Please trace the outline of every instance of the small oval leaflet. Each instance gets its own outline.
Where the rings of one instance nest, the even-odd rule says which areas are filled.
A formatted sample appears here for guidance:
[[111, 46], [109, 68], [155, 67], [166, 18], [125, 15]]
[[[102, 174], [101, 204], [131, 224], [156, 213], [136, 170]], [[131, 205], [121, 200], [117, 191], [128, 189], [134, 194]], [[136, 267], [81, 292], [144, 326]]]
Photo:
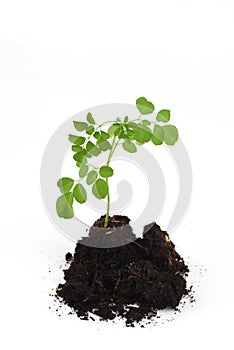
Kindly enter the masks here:
[[151, 114], [154, 110], [154, 105], [144, 97], [141, 97], [136, 100], [136, 105], [141, 114], [145, 115], [146, 114]]
[[175, 143], [178, 139], [178, 131], [176, 127], [172, 125], [166, 125], [162, 127], [164, 132], [164, 140], [167, 145], [171, 145], [171, 146], [175, 144]]
[[73, 204], [73, 194], [70, 192], [59, 197], [56, 202], [56, 209], [57, 213], [60, 218], [68, 219], [73, 218], [74, 215], [74, 211], [72, 206]]
[[85, 122], [81, 122], [75, 121], [73, 122], [74, 124], [74, 128], [75, 126], [76, 130], [81, 131], [85, 130], [87, 128], [88, 124]]
[[101, 131], [101, 136], [104, 141], [105, 141], [110, 138], [110, 135], [104, 131]]
[[82, 151], [82, 147], [78, 145], [72, 145], [72, 151], [77, 152], [78, 152]]
[[128, 152], [130, 153], [134, 153], [137, 152], [137, 148], [135, 144], [129, 140], [125, 140], [122, 145], [123, 149]]
[[73, 192], [74, 197], [77, 202], [81, 204], [85, 203], [87, 199], [87, 194], [85, 189], [82, 184], [77, 184], [74, 189]]
[[98, 176], [97, 172], [93, 170], [92, 171], [91, 170], [87, 176], [87, 177], [86, 181], [88, 185], [90, 185], [95, 182]]
[[74, 182], [74, 180], [70, 178], [66, 177], [59, 179], [57, 183], [57, 185], [62, 193], [66, 193], [65, 194], [69, 192], [73, 186]]
[[107, 150], [111, 149], [111, 144], [107, 141], [105, 141], [99, 144], [99, 148], [103, 151], [107, 151]]
[[87, 175], [89, 169], [88, 165], [84, 164], [85, 165], [82, 165], [79, 171], [79, 175], [82, 179], [83, 178]]
[[89, 153], [91, 149], [95, 147], [95, 144], [93, 142], [89, 141], [88, 142], [86, 146], [86, 149]]
[[153, 144], [157, 145], [161, 145], [163, 143], [164, 135], [163, 129], [160, 125], [156, 124], [154, 127], [152, 138], [152, 140]]
[[151, 123], [151, 122], [147, 120], [142, 120], [142, 124], [147, 126], [152, 124]]
[[111, 167], [107, 166], [102, 166], [100, 169], [100, 175], [105, 178], [107, 178], [113, 176], [113, 169]]
[[157, 115], [156, 120], [162, 122], [167, 123], [170, 119], [170, 110], [168, 110], [164, 109], [164, 110], [159, 111]]
[[93, 134], [94, 138], [98, 139], [100, 136], [100, 132], [97, 131]]
[[95, 121], [91, 113], [90, 112], [86, 115], [88, 116], [86, 117], [88, 122], [91, 124], [95, 124]]
[[89, 152], [90, 155], [94, 156], [98, 156], [101, 152], [101, 150], [96, 146], [92, 148]]
[[99, 199], [103, 199], [107, 196], [108, 192], [108, 187], [106, 181], [102, 180], [103, 179], [98, 179], [94, 184], [92, 188], [92, 191], [95, 196]]
[[115, 131], [117, 130], [115, 129], [118, 129], [120, 125], [119, 123], [115, 123], [111, 125], [108, 129], [108, 134], [111, 136], [113, 136]]
[[152, 134], [151, 129], [144, 125], [138, 125], [137, 128], [134, 129], [134, 137], [136, 141], [142, 144], [151, 140]]
[[92, 135], [93, 134], [95, 129], [93, 129], [95, 128], [91, 125], [87, 127], [86, 132], [88, 135]]
[[70, 133], [69, 138], [68, 136], [70, 142], [75, 144], [78, 145], [82, 145], [85, 141], [86, 140], [85, 137], [72, 135]]
[[73, 157], [74, 160], [78, 162], [82, 162], [83, 158], [84, 158], [84, 154], [83, 151], [80, 151], [76, 153], [75, 154]]

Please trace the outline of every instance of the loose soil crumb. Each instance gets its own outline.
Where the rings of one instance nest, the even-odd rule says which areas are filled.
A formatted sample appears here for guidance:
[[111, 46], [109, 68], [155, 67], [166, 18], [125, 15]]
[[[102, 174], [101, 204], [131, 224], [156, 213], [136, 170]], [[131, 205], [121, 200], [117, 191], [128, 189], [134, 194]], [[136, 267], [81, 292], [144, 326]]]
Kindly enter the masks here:
[[[72, 263], [64, 273], [65, 283], [58, 286], [56, 291], [58, 296], [77, 313], [78, 317], [86, 320], [92, 318], [91, 313], [99, 316], [101, 320], [112, 320], [116, 317], [125, 318], [127, 326], [134, 326], [134, 323], [146, 319], [150, 321], [157, 314], [157, 310], [167, 308], [176, 309], [184, 295], [188, 295], [189, 291], [186, 287], [186, 277], [189, 271], [188, 267], [176, 250], [167, 233], [161, 229], [155, 222], [144, 227], [143, 238], [136, 238], [133, 233], [127, 217], [115, 215], [109, 219], [109, 226], [107, 231], [103, 230], [104, 216], [97, 220], [89, 231], [89, 236], [81, 239], [77, 244], [74, 257], [67, 253], [66, 259]], [[122, 246], [107, 248], [95, 248], [100, 242], [102, 246], [110, 246], [110, 242], [119, 242]], [[131, 242], [126, 245], [126, 241]]]

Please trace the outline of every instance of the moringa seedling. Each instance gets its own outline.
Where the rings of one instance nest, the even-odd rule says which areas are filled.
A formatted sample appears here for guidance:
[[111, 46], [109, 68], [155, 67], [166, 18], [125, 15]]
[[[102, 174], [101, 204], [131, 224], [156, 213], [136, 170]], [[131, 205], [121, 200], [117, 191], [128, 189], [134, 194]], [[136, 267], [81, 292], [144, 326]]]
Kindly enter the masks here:
[[[79, 135], [69, 135], [69, 140], [72, 144], [71, 148], [74, 153], [73, 158], [79, 171], [79, 180], [75, 180], [68, 177], [65, 177], [58, 180], [57, 184], [62, 194], [57, 200], [56, 204], [56, 208], [58, 216], [65, 219], [73, 218], [74, 214], [73, 205], [74, 200], [81, 204], [85, 203], [87, 199], [87, 193], [84, 184], [92, 187], [92, 192], [94, 196], [101, 200], [107, 198], [107, 207], [105, 216], [104, 227], [107, 228], [109, 219], [110, 209], [110, 199], [109, 178], [114, 175], [114, 171], [110, 164], [115, 151], [118, 146], [121, 146], [126, 152], [135, 153], [138, 147], [148, 142], [152, 142], [156, 146], [160, 145], [164, 142], [168, 145], [173, 146], [178, 139], [178, 131], [175, 126], [167, 124], [170, 119], [170, 110], [165, 109], [161, 110], [157, 113], [155, 119], [154, 105], [144, 97], [141, 97], [136, 100], [136, 106], [140, 113], [139, 118], [130, 120], [128, 116], [97, 125], [92, 114], [88, 113], [86, 118], [87, 122], [74, 121], [74, 126]], [[107, 158], [106, 163], [99, 168], [93, 166], [90, 162], [90, 158], [99, 156], [103, 152], [107, 152]]]

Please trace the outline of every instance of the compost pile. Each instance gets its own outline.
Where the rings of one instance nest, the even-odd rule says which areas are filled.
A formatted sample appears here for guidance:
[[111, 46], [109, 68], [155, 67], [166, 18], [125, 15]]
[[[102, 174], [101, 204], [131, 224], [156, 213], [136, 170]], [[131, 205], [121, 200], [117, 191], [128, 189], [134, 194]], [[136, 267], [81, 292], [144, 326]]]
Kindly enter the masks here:
[[[180, 255], [175, 251], [175, 247], [166, 232], [161, 230], [159, 226], [155, 223], [145, 226], [142, 238], [136, 238], [129, 223], [128, 217], [115, 215], [109, 219], [109, 226], [107, 230], [103, 229], [104, 223], [104, 216], [97, 220], [90, 229], [89, 236], [81, 239], [77, 244], [74, 256], [68, 253], [66, 258], [71, 260], [70, 266], [64, 273], [65, 283], [58, 286], [57, 295], [77, 313], [78, 317], [85, 319], [92, 318], [92, 314], [98, 315], [103, 320], [112, 320], [116, 317], [121, 317], [125, 319], [128, 326], [133, 326], [135, 322], [139, 322], [143, 319], [153, 317], [159, 309], [169, 308], [176, 309], [182, 297], [188, 293], [185, 278], [189, 270]], [[116, 247], [117, 243], [122, 245]], [[96, 248], [100, 246], [105, 248]]]

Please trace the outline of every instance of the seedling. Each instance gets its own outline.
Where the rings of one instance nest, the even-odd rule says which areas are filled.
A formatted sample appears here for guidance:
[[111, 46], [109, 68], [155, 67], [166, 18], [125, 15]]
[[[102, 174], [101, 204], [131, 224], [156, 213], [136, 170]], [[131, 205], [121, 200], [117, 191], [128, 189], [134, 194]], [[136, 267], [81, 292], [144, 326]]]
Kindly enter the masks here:
[[[57, 184], [62, 194], [57, 200], [56, 207], [58, 216], [65, 219], [73, 218], [74, 214], [73, 205], [74, 200], [81, 204], [85, 203], [87, 199], [87, 194], [84, 183], [92, 187], [92, 192], [95, 197], [101, 200], [107, 198], [107, 207], [105, 216], [104, 227], [107, 228], [109, 219], [110, 209], [110, 199], [109, 178], [114, 175], [114, 171], [110, 164], [115, 151], [118, 146], [121, 146], [126, 152], [135, 153], [138, 147], [148, 142], [152, 142], [156, 146], [160, 145], [164, 142], [168, 145], [173, 146], [178, 139], [178, 131], [175, 126], [167, 124], [170, 119], [170, 110], [165, 109], [159, 111], [156, 115], [156, 120], [153, 113], [155, 109], [154, 105], [144, 97], [141, 97], [136, 100], [136, 106], [140, 113], [139, 118], [130, 120], [128, 116], [97, 125], [92, 114], [88, 113], [86, 118], [87, 122], [74, 121], [74, 127], [78, 131], [78, 135], [69, 135], [69, 140], [72, 144], [71, 148], [74, 153], [73, 158], [79, 171], [79, 180], [75, 180], [68, 177], [60, 178]], [[106, 164], [98, 168], [92, 165], [89, 160], [93, 157], [98, 157], [103, 152], [107, 152], [107, 159]]]

